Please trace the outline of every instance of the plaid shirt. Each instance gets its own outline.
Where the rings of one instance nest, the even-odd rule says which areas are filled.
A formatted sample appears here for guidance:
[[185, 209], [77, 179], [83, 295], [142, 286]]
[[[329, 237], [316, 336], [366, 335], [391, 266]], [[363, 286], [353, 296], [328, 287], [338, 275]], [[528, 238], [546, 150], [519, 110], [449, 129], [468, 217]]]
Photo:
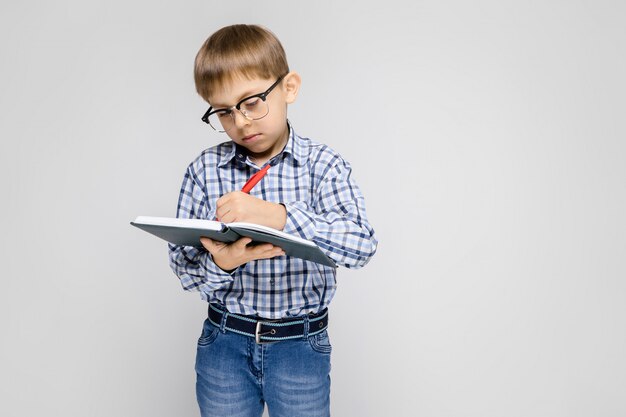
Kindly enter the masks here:
[[[315, 242], [337, 265], [349, 268], [363, 267], [376, 252], [377, 242], [373, 229], [367, 221], [363, 197], [351, 174], [351, 165], [329, 147], [296, 135], [290, 126], [288, 142], [282, 152], [270, 160], [271, 168], [263, 179], [249, 192], [252, 196], [284, 205], [288, 215], [283, 231]], [[336, 269], [290, 256], [248, 262], [229, 274], [216, 266], [207, 250], [169, 244], [170, 265], [186, 291], [200, 291], [202, 299], [223, 305], [231, 313], [257, 316], [273, 319], [319, 312], [329, 305], [336, 290]], [[215, 219], [215, 201], [227, 193], [241, 189], [250, 176], [260, 169], [247, 158], [246, 149], [230, 141], [206, 150], [189, 165], [184, 177], [178, 202], [177, 218]]]

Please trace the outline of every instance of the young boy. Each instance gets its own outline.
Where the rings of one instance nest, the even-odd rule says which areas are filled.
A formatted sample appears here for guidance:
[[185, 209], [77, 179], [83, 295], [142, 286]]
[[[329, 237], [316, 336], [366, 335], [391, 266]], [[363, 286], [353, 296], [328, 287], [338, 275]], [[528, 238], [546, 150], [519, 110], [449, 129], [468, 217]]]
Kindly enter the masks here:
[[[289, 70], [284, 50], [278, 39], [267, 29], [252, 25], [234, 25], [220, 29], [203, 44], [195, 59], [195, 80], [197, 92], [211, 105], [202, 119], [214, 129], [225, 133], [231, 140], [207, 149], [190, 164], [185, 174], [178, 202], [177, 217], [215, 219], [226, 223], [238, 221], [262, 224], [314, 242], [338, 265], [353, 268], [363, 267], [375, 253], [377, 242], [372, 228], [367, 221], [362, 194], [351, 176], [351, 167], [341, 156], [328, 147], [297, 135], [287, 119], [287, 105], [295, 102], [301, 82], [300, 75]], [[270, 244], [249, 245], [249, 237], [227, 245], [202, 237], [203, 250], [192, 247], [170, 245], [170, 264], [185, 290], [198, 291], [209, 304], [209, 313], [198, 341], [196, 364], [196, 393], [202, 416], [261, 416], [266, 402], [271, 417], [329, 416], [331, 346], [327, 334], [329, 304], [336, 290], [336, 269], [285, 255], [281, 249]], [[269, 165], [267, 173], [249, 193], [239, 191], [250, 177]]]

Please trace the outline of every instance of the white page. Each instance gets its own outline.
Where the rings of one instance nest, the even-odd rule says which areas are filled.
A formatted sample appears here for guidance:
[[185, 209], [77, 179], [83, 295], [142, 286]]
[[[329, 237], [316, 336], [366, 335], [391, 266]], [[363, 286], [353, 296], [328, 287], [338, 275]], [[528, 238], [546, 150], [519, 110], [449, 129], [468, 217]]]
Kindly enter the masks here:
[[188, 228], [198, 228], [202, 229], [220, 231], [224, 228], [224, 224], [220, 222], [203, 219], [190, 219], [176, 218], [162, 217], [138, 216], [135, 221], [135, 223], [140, 224], [163, 226], [170, 226]]

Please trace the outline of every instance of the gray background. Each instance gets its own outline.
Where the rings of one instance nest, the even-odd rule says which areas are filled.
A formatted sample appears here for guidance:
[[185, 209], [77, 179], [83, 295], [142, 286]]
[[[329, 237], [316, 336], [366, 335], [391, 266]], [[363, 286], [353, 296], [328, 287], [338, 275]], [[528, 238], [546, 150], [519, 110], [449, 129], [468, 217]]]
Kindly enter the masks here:
[[193, 360], [206, 307], [196, 294], [185, 293], [168, 267], [166, 245], [127, 224], [138, 215], [173, 216], [185, 166], [203, 149], [223, 140], [198, 120], [207, 106], [194, 92], [192, 69], [194, 55], [208, 35], [223, 25], [242, 22], [266, 24], [283, 41], [292, 68], [303, 76], [300, 99], [288, 110], [297, 132], [330, 145], [351, 161], [380, 241], [378, 253], [362, 271], [339, 270], [339, 291], [332, 305], [331, 338], [333, 344], [332, 405], [335, 416], [618, 416], [626, 415], [626, 312], [625, 143], [626, 6], [620, 1], [586, 1], [248, 2], [105, 1], [3, 2], [0, 8], [0, 85], [2, 284], [0, 295], [0, 416], [196, 416]]

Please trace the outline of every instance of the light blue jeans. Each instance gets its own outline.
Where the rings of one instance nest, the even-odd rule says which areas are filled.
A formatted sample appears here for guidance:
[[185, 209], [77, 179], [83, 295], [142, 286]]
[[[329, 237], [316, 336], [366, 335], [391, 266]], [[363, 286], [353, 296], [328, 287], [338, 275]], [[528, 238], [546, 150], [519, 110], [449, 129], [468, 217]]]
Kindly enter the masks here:
[[330, 417], [330, 366], [331, 346], [326, 331], [307, 338], [288, 340], [266, 344], [256, 344], [254, 338], [231, 332], [222, 331], [207, 319], [204, 323], [201, 336], [198, 341], [196, 361], [196, 394], [202, 417], [261, 417], [266, 402], [271, 417]]

